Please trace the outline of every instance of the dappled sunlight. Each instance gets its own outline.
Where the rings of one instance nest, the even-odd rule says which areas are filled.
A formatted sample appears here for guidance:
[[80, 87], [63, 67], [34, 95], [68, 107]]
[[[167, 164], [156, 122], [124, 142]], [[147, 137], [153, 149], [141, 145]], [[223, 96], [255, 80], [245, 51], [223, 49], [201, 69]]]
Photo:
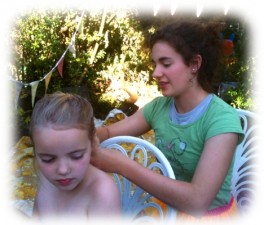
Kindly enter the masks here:
[[116, 80], [114, 80], [104, 94], [103, 92], [102, 94], [102, 98], [108, 100], [112, 102], [128, 102], [134, 104], [140, 108], [142, 107], [151, 100], [158, 96], [162, 96], [158, 89], [157, 85], [150, 85], [145, 82], [124, 82]]

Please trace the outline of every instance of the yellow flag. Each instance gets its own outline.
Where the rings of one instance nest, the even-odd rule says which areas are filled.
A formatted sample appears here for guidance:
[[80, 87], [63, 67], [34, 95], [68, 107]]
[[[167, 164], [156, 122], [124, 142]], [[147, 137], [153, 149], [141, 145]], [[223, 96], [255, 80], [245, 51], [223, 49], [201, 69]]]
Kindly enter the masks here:
[[52, 72], [51, 70], [45, 77], [45, 94], [47, 92], [48, 86], [51, 78]]

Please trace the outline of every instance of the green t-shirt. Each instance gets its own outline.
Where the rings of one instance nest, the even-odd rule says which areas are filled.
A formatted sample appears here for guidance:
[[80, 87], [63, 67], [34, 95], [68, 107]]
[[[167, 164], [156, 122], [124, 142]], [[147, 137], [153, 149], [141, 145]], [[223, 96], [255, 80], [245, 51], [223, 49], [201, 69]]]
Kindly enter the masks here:
[[[172, 98], [164, 97], [158, 97], [144, 106], [143, 113], [146, 120], [155, 132], [155, 145], [164, 153], [171, 165], [175, 174], [177, 180], [189, 182], [191, 181], [198, 162], [204, 147], [204, 143], [210, 138], [216, 135], [223, 133], [232, 132], [242, 134], [243, 133], [239, 118], [236, 110], [215, 95], [214, 95], [206, 111], [196, 120], [186, 125], [178, 125], [172, 122], [169, 117], [169, 111]], [[231, 196], [231, 181], [233, 162], [227, 176], [220, 190], [209, 209], [212, 209], [229, 203]]]

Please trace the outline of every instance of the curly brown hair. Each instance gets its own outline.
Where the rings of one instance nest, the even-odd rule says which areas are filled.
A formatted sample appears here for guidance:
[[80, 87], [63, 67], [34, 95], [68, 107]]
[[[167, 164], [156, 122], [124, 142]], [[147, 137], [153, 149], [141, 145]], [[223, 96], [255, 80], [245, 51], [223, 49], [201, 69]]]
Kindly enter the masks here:
[[195, 56], [199, 54], [202, 58], [202, 63], [199, 69], [197, 78], [199, 83], [203, 89], [209, 92], [213, 91], [213, 82], [217, 75], [218, 68], [221, 61], [222, 53], [222, 40], [220, 36], [220, 31], [221, 27], [219, 23], [218, 24], [214, 23], [201, 23], [194, 21], [180, 20], [175, 22], [165, 25], [159, 28], [150, 38], [149, 42], [149, 46], [152, 50], [154, 44], [160, 41], [164, 41], [168, 43], [173, 49], [183, 57], [184, 63], [189, 66], [192, 60]]

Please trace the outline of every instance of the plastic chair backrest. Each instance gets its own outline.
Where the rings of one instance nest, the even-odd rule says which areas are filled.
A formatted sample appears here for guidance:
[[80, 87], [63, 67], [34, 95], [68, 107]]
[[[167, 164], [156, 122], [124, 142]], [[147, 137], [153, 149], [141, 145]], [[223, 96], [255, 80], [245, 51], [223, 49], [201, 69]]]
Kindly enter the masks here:
[[256, 183], [255, 179], [256, 171], [256, 166], [255, 160], [257, 156], [258, 146], [257, 142], [259, 138], [257, 132], [258, 124], [256, 123], [258, 118], [257, 114], [246, 110], [237, 109], [237, 111], [241, 120], [242, 127], [245, 135], [243, 140], [237, 147], [235, 153], [235, 160], [233, 169], [232, 182], [232, 193], [235, 199], [240, 213], [242, 214], [246, 213], [253, 202], [254, 192], [254, 184]]
[[[124, 177], [117, 174], [113, 174], [119, 190], [122, 203], [122, 210], [125, 217], [137, 222], [153, 222], [157, 221], [173, 223], [176, 221], [176, 210], [155, 198], [153, 196], [134, 184]], [[119, 136], [108, 139], [101, 143], [101, 146], [105, 148], [115, 149], [146, 167], [153, 170], [160, 172], [164, 175], [169, 177], [175, 179], [174, 173], [172, 169], [170, 164], [161, 151], [155, 146], [151, 143], [145, 140], [136, 137], [128, 136]]]

